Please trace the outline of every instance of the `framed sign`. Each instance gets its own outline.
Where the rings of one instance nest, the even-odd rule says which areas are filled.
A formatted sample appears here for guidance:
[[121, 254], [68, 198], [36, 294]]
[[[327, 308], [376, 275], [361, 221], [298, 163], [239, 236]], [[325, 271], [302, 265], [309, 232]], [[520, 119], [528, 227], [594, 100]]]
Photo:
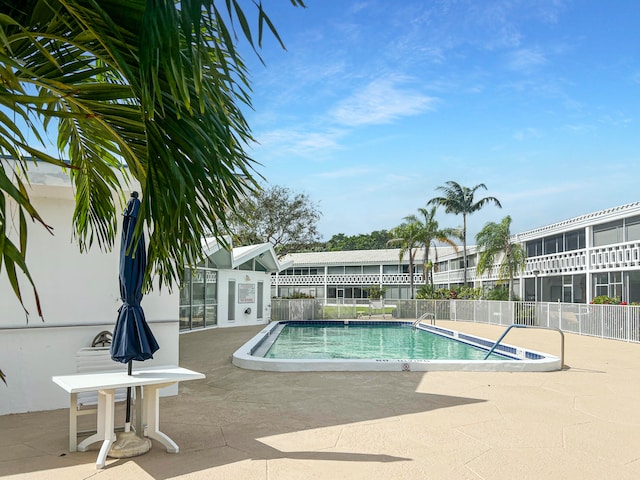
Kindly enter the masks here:
[[255, 303], [256, 293], [256, 289], [255, 284], [239, 283], [238, 286], [238, 303]]

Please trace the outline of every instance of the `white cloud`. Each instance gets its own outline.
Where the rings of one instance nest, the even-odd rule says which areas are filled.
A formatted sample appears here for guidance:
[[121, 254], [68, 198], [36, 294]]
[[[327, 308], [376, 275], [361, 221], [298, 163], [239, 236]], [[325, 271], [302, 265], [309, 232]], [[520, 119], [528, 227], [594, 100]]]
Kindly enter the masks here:
[[537, 129], [533, 128], [525, 128], [514, 133], [513, 138], [517, 140], [521, 141], [534, 138], [538, 138], [542, 135]]
[[433, 109], [437, 98], [427, 96], [415, 90], [403, 88], [402, 84], [407, 83], [406, 77], [392, 76], [374, 80], [352, 96], [339, 103], [330, 113], [335, 121], [344, 125], [353, 126], [390, 123], [397, 118], [416, 115]]
[[512, 70], [521, 71], [529, 71], [534, 69], [547, 63], [547, 58], [540, 49], [534, 48], [528, 48], [526, 49], [519, 49], [513, 52], [509, 56], [508, 65]]
[[584, 134], [593, 132], [596, 128], [592, 125], [586, 124], [565, 124], [562, 128], [576, 134]]
[[[514, 203], [522, 206], [526, 209], [542, 199], [557, 198], [560, 196], [565, 199], [570, 192], [583, 191], [587, 190], [592, 187], [591, 183], [587, 181], [568, 181], [563, 183], [556, 183], [535, 188], [529, 189], [523, 189], [512, 191], [497, 192], [496, 197], [500, 199], [502, 204]], [[532, 199], [532, 204], [522, 201]]]
[[316, 158], [320, 153], [324, 154], [330, 151], [339, 150], [341, 147], [338, 141], [344, 134], [345, 132], [338, 130], [319, 132], [306, 132], [301, 130], [291, 129], [281, 129], [264, 132], [255, 136], [259, 144], [256, 148], [257, 151], [261, 151], [263, 156], [273, 156], [284, 157], [290, 155]]
[[348, 168], [346, 169], [342, 169], [319, 173], [315, 175], [315, 177], [326, 178], [333, 178], [331, 179], [343, 178], [358, 177], [372, 173], [372, 170], [368, 168]]

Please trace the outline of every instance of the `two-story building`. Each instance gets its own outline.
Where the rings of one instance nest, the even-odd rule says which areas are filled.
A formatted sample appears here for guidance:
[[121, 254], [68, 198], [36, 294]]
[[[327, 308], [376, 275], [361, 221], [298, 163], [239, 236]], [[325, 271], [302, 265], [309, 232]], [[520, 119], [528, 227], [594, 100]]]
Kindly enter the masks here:
[[[527, 254], [526, 266], [514, 283], [514, 291], [522, 300], [553, 301], [584, 303], [599, 295], [618, 297], [627, 302], [640, 302], [640, 201], [584, 215], [514, 235], [513, 241], [522, 244]], [[271, 277], [272, 296], [289, 297], [302, 294], [329, 301], [348, 301], [367, 298], [367, 288], [373, 285], [385, 287], [387, 299], [411, 298], [408, 253], [400, 260], [400, 249], [379, 250], [299, 253], [289, 255], [283, 260], [292, 262], [292, 266]], [[429, 258], [433, 263], [433, 286], [450, 288], [460, 286], [463, 280], [463, 252], [448, 246], [430, 250]], [[478, 253], [475, 246], [469, 246], [467, 254], [467, 280], [471, 287], [493, 287], [498, 279], [496, 268], [478, 277], [475, 269]], [[424, 248], [415, 253], [413, 278], [415, 290], [424, 283]]]

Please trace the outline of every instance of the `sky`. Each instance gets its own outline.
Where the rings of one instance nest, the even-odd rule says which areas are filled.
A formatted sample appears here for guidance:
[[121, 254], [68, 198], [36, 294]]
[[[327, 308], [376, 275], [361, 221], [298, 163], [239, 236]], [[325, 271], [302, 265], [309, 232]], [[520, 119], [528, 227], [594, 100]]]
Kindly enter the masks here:
[[[503, 208], [488, 205], [468, 218], [469, 244], [486, 222], [500, 222], [507, 214], [512, 217], [511, 233], [518, 233], [600, 210], [639, 201], [640, 157], [640, 33], [640, 0], [560, 0], [306, 0], [306, 8], [294, 8], [288, 0], [265, 0], [264, 7], [287, 47], [284, 51], [272, 37], [266, 36], [260, 53], [263, 63], [245, 46], [242, 53], [251, 75], [253, 109], [244, 111], [257, 141], [249, 150], [266, 182], [306, 194], [323, 214], [318, 225], [323, 241], [338, 233], [352, 235], [393, 228], [440, 193], [436, 188], [452, 180], [470, 188], [483, 183], [488, 188], [476, 190], [476, 200], [490, 195], [499, 199]], [[439, 210], [436, 217], [441, 228], [462, 226], [462, 219]], [[247, 13], [255, 25], [257, 16], [247, 7]]]

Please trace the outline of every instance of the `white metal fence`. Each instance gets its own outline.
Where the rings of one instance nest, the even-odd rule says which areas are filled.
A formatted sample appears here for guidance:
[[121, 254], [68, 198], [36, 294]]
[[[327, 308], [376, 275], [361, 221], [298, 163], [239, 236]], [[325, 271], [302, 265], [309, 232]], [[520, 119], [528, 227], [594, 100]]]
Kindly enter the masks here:
[[362, 318], [416, 319], [426, 313], [432, 313], [436, 320], [463, 321], [501, 325], [522, 324], [556, 328], [566, 332], [630, 342], [640, 342], [640, 306], [529, 302], [519, 302], [476, 300], [388, 300], [382, 305], [371, 303], [365, 299], [348, 299], [333, 303], [312, 299], [291, 300], [287, 299], [272, 299], [271, 321], [291, 320], [349, 319]]

